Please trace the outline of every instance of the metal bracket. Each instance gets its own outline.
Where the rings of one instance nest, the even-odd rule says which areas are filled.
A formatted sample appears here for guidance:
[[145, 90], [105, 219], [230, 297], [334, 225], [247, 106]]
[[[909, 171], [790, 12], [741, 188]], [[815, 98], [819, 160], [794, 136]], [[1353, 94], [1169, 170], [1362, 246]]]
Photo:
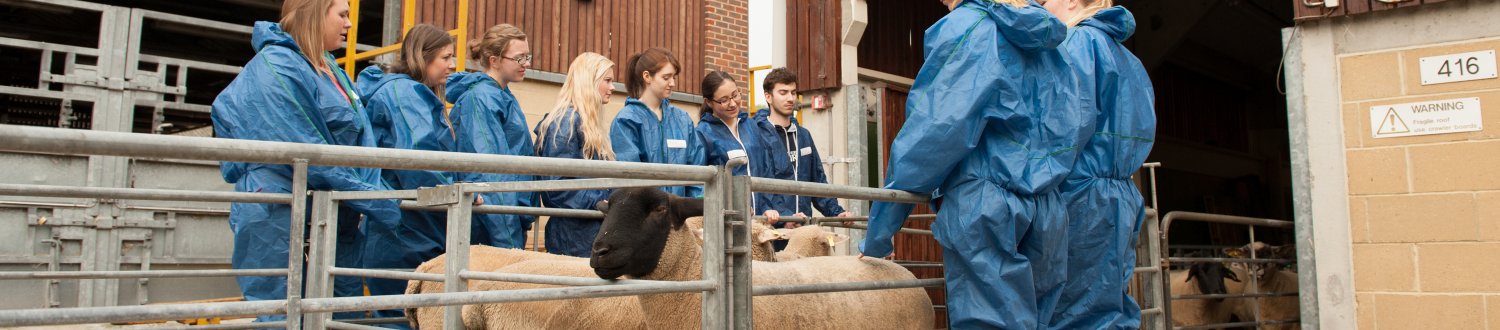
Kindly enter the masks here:
[[418, 196], [416, 203], [422, 206], [431, 206], [450, 205], [458, 203], [462, 200], [462, 191], [461, 184], [453, 185], [441, 185], [434, 187], [418, 189]]

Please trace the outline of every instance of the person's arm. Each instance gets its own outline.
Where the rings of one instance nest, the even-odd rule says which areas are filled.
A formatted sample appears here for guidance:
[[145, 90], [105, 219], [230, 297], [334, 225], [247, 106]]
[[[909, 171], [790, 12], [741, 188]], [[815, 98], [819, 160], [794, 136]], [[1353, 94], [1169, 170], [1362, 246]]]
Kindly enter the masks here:
[[648, 160], [644, 156], [645, 149], [642, 143], [639, 123], [628, 118], [626, 114], [628, 108], [621, 111], [612, 123], [609, 134], [612, 149], [616, 155], [616, 160], [632, 162], [645, 162]]
[[[951, 14], [928, 32], [925, 61], [909, 94], [906, 107], [907, 121], [892, 143], [887, 171], [886, 188], [927, 195], [938, 189], [960, 161], [976, 148], [989, 118], [1014, 110], [1006, 108], [1007, 103], [1022, 102], [1019, 88], [1005, 79], [1020, 79], [1006, 76], [997, 46], [1001, 42], [993, 25], [981, 18], [963, 22]], [[868, 232], [861, 249], [864, 256], [887, 257], [894, 250], [890, 240], [903, 225], [915, 205], [885, 202], [877, 202], [872, 205]]]
[[[503, 129], [493, 109], [499, 109], [500, 105], [489, 95], [475, 91], [471, 91], [460, 98], [450, 116], [461, 118], [455, 121], [456, 151], [461, 152], [483, 154], [506, 155], [510, 154], [510, 148], [502, 133]], [[468, 182], [477, 182], [500, 181], [500, 174], [482, 173], [464, 173], [453, 181]], [[499, 201], [490, 202], [498, 205]]]
[[[579, 159], [584, 159], [583, 154], [582, 132], [578, 128], [578, 122], [574, 121], [567, 117], [553, 119], [552, 127], [544, 127], [537, 131], [545, 133], [537, 137], [543, 141], [538, 150], [539, 156], [544, 157]], [[553, 191], [540, 193], [540, 199], [548, 208], [558, 208], [588, 210], [592, 210], [598, 201], [607, 198], [607, 190], [570, 190], [568, 191]], [[560, 180], [575, 179], [572, 177], [551, 176], [544, 178], [550, 180]], [[570, 129], [573, 134], [566, 134]]]
[[[393, 91], [398, 94], [392, 100], [397, 109], [386, 120], [390, 120], [390, 135], [396, 148], [416, 150], [446, 151], [443, 140], [452, 138], [440, 127], [443, 123], [434, 122], [432, 112], [442, 110], [443, 104], [429, 88], [421, 84], [411, 84]], [[437, 171], [398, 170], [395, 175], [406, 185], [428, 187], [451, 184], [452, 180], [445, 172]], [[375, 111], [371, 109], [373, 123], [375, 113], [387, 113], [391, 111]]]

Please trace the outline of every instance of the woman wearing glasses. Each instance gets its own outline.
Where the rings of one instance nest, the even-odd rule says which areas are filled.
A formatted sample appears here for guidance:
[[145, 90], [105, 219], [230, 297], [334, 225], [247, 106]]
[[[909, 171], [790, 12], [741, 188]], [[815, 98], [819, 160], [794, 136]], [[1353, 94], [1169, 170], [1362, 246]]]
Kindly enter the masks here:
[[[742, 92], [729, 74], [721, 71], [711, 71], [702, 79], [702, 88], [707, 109], [702, 114], [696, 129], [704, 147], [705, 165], [725, 165], [729, 159], [747, 157], [756, 153], [749, 149], [757, 147], [751, 145], [758, 139], [751, 138], [755, 131], [751, 126], [758, 122], [749, 121], [747, 114], [741, 110]], [[748, 165], [733, 169], [733, 175], [746, 175], [754, 170], [755, 164]]]
[[[483, 72], [463, 72], [450, 75], [445, 98], [454, 105], [449, 117], [456, 135], [456, 150], [460, 152], [524, 156], [534, 156], [535, 152], [525, 116], [516, 99], [509, 89], [510, 84], [522, 81], [531, 63], [532, 57], [525, 33], [513, 25], [502, 24], [490, 27], [481, 38], [471, 42], [470, 57], [483, 68]], [[473, 229], [472, 235], [477, 243], [504, 248], [520, 248], [525, 242], [525, 232], [536, 218], [529, 216], [489, 214], [475, 216], [484, 225]], [[535, 194], [527, 192], [481, 194], [481, 198], [489, 205], [536, 206]], [[479, 182], [527, 181], [533, 179], [528, 175], [481, 173], [465, 173], [456, 176], [456, 181]]]

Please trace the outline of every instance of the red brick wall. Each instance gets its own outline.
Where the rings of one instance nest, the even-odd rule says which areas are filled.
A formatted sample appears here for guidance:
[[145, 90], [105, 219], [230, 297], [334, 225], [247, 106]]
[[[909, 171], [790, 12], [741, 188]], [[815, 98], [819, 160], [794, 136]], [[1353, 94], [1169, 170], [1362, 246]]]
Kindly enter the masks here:
[[[728, 72], [735, 79], [742, 89], [749, 90], [748, 51], [748, 0], [704, 0], [704, 27], [703, 49], [704, 57], [704, 74], [711, 70]], [[749, 99], [741, 99], [742, 103]], [[744, 97], [749, 98], [747, 93]]]

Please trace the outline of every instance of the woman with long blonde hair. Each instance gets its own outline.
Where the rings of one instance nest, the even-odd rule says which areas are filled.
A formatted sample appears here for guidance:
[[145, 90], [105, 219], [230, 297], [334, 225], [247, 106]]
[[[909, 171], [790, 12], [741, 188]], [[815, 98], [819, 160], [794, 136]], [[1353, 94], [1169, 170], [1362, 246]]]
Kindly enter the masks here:
[[[611, 148], [610, 138], [603, 125], [603, 104], [607, 104], [614, 89], [615, 64], [600, 54], [587, 52], [576, 57], [569, 67], [566, 79], [559, 93], [557, 104], [535, 128], [538, 155], [545, 157], [602, 160], [615, 160], [615, 154]], [[545, 244], [548, 252], [579, 257], [590, 257], [593, 242], [601, 223], [599, 219], [588, 219], [553, 217], [547, 223]], [[540, 195], [546, 207], [576, 209], [593, 209], [598, 202], [607, 199], [609, 190], [570, 191], [545, 192]], [[570, 177], [544, 177], [551, 180], [574, 179]]]
[[1112, 0], [1047, 0], [1042, 5], [1072, 27], [1062, 48], [1079, 80], [1079, 95], [1084, 98], [1082, 112], [1096, 116], [1096, 125], [1090, 139], [1081, 150], [1079, 159], [1061, 189], [1068, 206], [1068, 270], [1060, 305], [1049, 326], [1055, 329], [1131, 329], [1140, 327], [1140, 307], [1125, 291], [1135, 265], [1135, 244], [1144, 215], [1143, 198], [1131, 177], [1145, 160], [1153, 145], [1155, 133], [1154, 91], [1144, 66], [1122, 43], [1134, 33], [1135, 21], [1129, 10], [1114, 5]]
[[[373, 130], [348, 76], [336, 67], [329, 51], [343, 47], [350, 22], [348, 18], [349, 6], [346, 0], [285, 0], [280, 23], [256, 21], [252, 34], [253, 46], [257, 53], [214, 101], [211, 114], [216, 136], [222, 138], [370, 147], [376, 146]], [[231, 263], [235, 269], [287, 268], [288, 260], [291, 206], [283, 204], [232, 203], [230, 213], [230, 225], [234, 235], [234, 248]], [[340, 204], [335, 267], [360, 267], [363, 237], [360, 231], [360, 214], [369, 222], [398, 223], [402, 220], [395, 200], [350, 201]], [[294, 190], [292, 166], [282, 164], [259, 164], [225, 162], [220, 165], [223, 178], [240, 192], [288, 193]], [[312, 166], [307, 173], [307, 189], [349, 191], [389, 190], [378, 169]], [[286, 276], [264, 277], [247, 276], [236, 278], [245, 299], [250, 301], [286, 299]], [[362, 278], [337, 277], [333, 289], [335, 296], [356, 296], [361, 294]], [[285, 316], [259, 316], [258, 321], [283, 320]], [[335, 313], [336, 318], [357, 317], [363, 313]]]

